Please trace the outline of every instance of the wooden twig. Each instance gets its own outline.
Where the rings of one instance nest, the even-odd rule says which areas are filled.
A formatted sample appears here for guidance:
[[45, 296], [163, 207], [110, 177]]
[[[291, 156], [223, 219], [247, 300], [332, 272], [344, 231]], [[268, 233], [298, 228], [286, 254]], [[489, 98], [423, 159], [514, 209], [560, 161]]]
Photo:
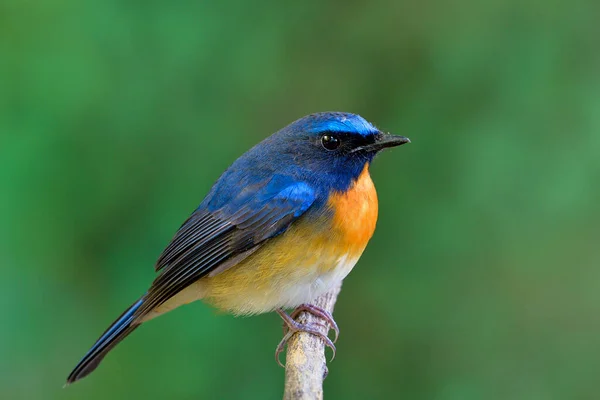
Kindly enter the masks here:
[[[294, 335], [288, 340], [286, 359], [284, 400], [312, 400], [323, 399], [323, 382], [328, 373], [325, 355], [325, 346], [323, 340], [317, 336], [302, 332]], [[333, 314], [334, 305], [341, 288], [341, 284], [315, 300], [312, 304]], [[303, 324], [317, 322], [326, 325], [325, 321], [311, 314], [304, 312], [298, 316], [297, 321]], [[326, 335], [325, 328], [320, 329]]]

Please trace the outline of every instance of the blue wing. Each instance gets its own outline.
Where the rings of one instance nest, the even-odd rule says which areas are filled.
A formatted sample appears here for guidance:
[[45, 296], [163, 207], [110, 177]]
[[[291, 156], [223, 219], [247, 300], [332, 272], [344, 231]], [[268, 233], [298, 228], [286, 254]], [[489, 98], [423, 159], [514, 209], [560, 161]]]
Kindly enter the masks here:
[[157, 262], [156, 267], [161, 273], [155, 280], [144, 299], [143, 305], [137, 310], [136, 315], [140, 316], [160, 305], [190, 284], [212, 272], [220, 272], [227, 263], [233, 259], [238, 262], [259, 248], [265, 241], [282, 233], [314, 203], [316, 198], [315, 192], [307, 183], [294, 181], [290, 177], [275, 175], [269, 178], [247, 185], [242, 188], [227, 187], [226, 196], [215, 187], [203, 203], [180, 228]]

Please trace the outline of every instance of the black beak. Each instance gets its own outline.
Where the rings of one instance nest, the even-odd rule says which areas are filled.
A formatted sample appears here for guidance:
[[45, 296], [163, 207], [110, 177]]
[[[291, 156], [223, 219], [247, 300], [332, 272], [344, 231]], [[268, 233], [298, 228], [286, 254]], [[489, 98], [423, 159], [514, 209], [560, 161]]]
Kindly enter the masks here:
[[378, 133], [375, 137], [375, 142], [362, 147], [361, 150], [365, 150], [371, 152], [377, 152], [382, 150], [386, 148], [398, 146], [408, 143], [410, 143], [410, 139], [406, 137], [402, 136], [383, 133]]

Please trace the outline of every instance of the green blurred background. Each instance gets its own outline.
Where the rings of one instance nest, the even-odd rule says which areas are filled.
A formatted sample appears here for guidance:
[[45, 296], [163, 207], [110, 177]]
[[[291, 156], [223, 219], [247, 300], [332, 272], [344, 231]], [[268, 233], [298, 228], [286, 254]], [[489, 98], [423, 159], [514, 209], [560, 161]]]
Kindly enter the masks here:
[[380, 195], [380, 219], [376, 234], [355, 271], [346, 279], [335, 314], [343, 333], [324, 388], [328, 399], [597, 399], [600, 364], [600, 82], [600, 2], [515, 0], [293, 2], [193, 1], [1, 1], [0, 10], [0, 399], [280, 399], [284, 373], [272, 358], [281, 334], [281, 320], [274, 314], [242, 319], [220, 314], [198, 302], [145, 325], [115, 350], [92, 376], [66, 390], [61, 388], [69, 371], [112, 320], [144, 291], [153, 278], [153, 263], [178, 226], [196, 206], [222, 171], [253, 144], [299, 117], [317, 111], [340, 110], [358, 113], [384, 129], [411, 137], [413, 143], [380, 156], [371, 170]]

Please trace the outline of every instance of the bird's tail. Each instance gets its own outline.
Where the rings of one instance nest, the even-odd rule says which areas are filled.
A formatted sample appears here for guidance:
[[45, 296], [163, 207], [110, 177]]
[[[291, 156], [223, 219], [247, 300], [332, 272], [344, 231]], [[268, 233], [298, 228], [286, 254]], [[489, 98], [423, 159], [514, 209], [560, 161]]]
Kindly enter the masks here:
[[112, 349], [121, 341], [139, 326], [141, 322], [136, 321], [135, 313], [143, 303], [144, 296], [126, 310], [101, 336], [68, 376], [66, 385], [73, 383], [94, 371], [105, 356]]

